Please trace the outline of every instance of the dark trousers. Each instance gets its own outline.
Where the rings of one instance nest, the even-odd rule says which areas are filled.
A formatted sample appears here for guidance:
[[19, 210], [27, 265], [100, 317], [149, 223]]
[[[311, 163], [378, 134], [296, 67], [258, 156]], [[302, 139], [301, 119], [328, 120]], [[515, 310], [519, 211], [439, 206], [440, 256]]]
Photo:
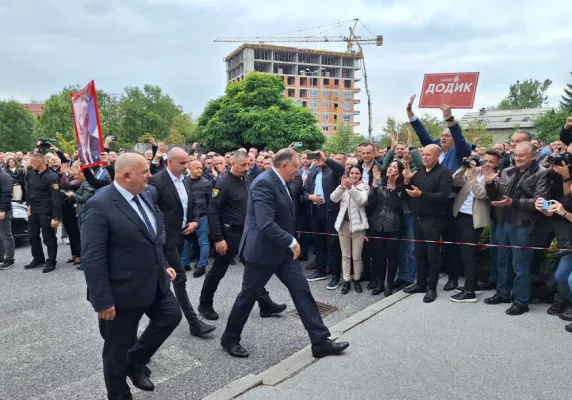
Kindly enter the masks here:
[[[371, 272], [372, 280], [376, 280], [379, 285], [384, 285], [387, 276], [387, 286], [392, 287], [397, 273], [398, 261], [398, 253], [400, 241], [394, 240], [372, 239], [370, 241], [373, 263]], [[396, 238], [400, 237], [399, 232], [383, 232], [372, 230], [370, 230], [370, 236], [377, 237]]]
[[78, 224], [78, 219], [73, 204], [67, 201], [63, 201], [61, 209], [62, 209], [62, 223], [68, 235], [69, 243], [71, 251], [71, 255], [76, 257], [80, 257], [81, 249], [80, 236], [80, 232]]
[[57, 254], [57, 245], [56, 230], [51, 227], [51, 215], [47, 214], [32, 213], [28, 219], [28, 240], [30, 244], [33, 258], [37, 261], [44, 262], [45, 258], [40, 237], [40, 231], [42, 235], [44, 244], [47, 246], [48, 260], [56, 262]]
[[[438, 282], [441, 265], [440, 250], [441, 245], [433, 243], [418, 242], [416, 245], [418, 268], [417, 274], [418, 284], [425, 287], [426, 286], [430, 289], [435, 290]], [[430, 240], [439, 241], [443, 233], [445, 222], [445, 216], [423, 216], [419, 217], [415, 217], [415, 240]]]
[[[109, 398], [119, 398], [131, 392], [126, 382], [126, 374], [130, 371], [144, 367], [158, 349], [178, 325], [182, 317], [180, 309], [172, 292], [168, 291], [165, 295], [158, 295], [154, 302], [148, 307], [144, 309], [117, 309], [115, 319], [110, 321], [99, 320], [100, 334], [104, 340], [103, 353], [103, 367], [105, 381]], [[145, 313], [150, 321], [142, 335], [137, 340], [137, 331], [139, 322]]]
[[190, 323], [197, 320], [197, 316], [191, 304], [187, 291], [186, 285], [187, 279], [186, 272], [182, 263], [181, 255], [184, 244], [184, 238], [182, 237], [179, 243], [171, 247], [164, 247], [164, 255], [170, 267], [174, 269], [176, 273], [176, 277], [173, 283], [173, 288], [175, 296], [184, 315], [188, 322]]
[[[207, 306], [213, 306], [214, 296], [220, 282], [227, 272], [230, 262], [237, 255], [242, 235], [242, 231], [238, 232], [239, 231], [228, 231], [224, 240], [227, 242], [228, 249], [225, 255], [221, 255], [216, 253], [214, 262], [212, 268], [207, 272], [200, 295], [200, 305]], [[269, 294], [263, 286], [259, 292], [259, 306], [262, 308], [270, 301]]]
[[[444, 259], [449, 279], [458, 279], [461, 259], [459, 245], [444, 245]], [[446, 241], [456, 242], [458, 238], [457, 226], [455, 218], [453, 215], [453, 206], [455, 198], [448, 199], [447, 214], [445, 217], [445, 224], [442, 236], [445, 242]]]
[[332, 268], [332, 273], [334, 278], [340, 279], [341, 275], [341, 250], [335, 227], [335, 222], [339, 211], [327, 211], [325, 206], [318, 207], [312, 204], [313, 210], [313, 214], [311, 218], [311, 227], [313, 232], [327, 233], [334, 234], [330, 236], [324, 235], [314, 235], [313, 237], [316, 254], [315, 264], [318, 272], [325, 273], [327, 267]]
[[[305, 233], [303, 234], [299, 234], [298, 241], [300, 243], [301, 251], [301, 258], [308, 258], [309, 250], [312, 240], [312, 235]], [[307, 232], [311, 231], [311, 221], [310, 223], [311, 218], [308, 214], [298, 215], [297, 221], [298, 229], [301, 231]]]
[[[464, 268], [465, 278], [465, 291], [474, 292], [477, 282], [477, 248], [473, 246], [464, 245], [466, 246], [461, 246], [460, 253]], [[474, 229], [473, 224], [473, 216], [471, 215], [459, 212], [456, 217], [456, 221], [458, 236], [456, 240], [465, 243], [478, 243], [482, 232], [482, 228]]]
[[[568, 221], [552, 219], [542, 219], [534, 224], [534, 227], [532, 233], [532, 242], [533, 246], [544, 247], [549, 247], [555, 237], [556, 238], [558, 248], [563, 248], [572, 238], [572, 227]], [[531, 266], [531, 275], [539, 275], [544, 271], [546, 256], [546, 251], [542, 250], [534, 250]]]
[[256, 300], [259, 296], [262, 289], [274, 273], [288, 289], [297, 311], [303, 324], [309, 335], [312, 344], [318, 344], [330, 336], [330, 332], [323, 322], [314, 299], [312, 295], [307, 281], [298, 262], [291, 260], [275, 266], [258, 266], [247, 263], [245, 267], [241, 292], [238, 296], [231, 311], [226, 328], [221, 340], [228, 342], [240, 342], [242, 331]]

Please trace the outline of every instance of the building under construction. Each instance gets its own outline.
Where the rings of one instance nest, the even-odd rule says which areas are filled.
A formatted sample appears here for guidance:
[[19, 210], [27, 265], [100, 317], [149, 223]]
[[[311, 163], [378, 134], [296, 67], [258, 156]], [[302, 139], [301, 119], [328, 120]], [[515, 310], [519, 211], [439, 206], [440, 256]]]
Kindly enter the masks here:
[[282, 76], [285, 86], [285, 97], [290, 98], [313, 112], [317, 119], [319, 128], [327, 135], [332, 135], [335, 131], [339, 120], [352, 127], [359, 126], [359, 122], [355, 121], [355, 116], [359, 115], [359, 111], [355, 110], [355, 105], [361, 101], [354, 97], [361, 89], [355, 87], [360, 78], [361, 60], [364, 54], [360, 52], [334, 52], [259, 44], [243, 44], [225, 58], [227, 77], [227, 81], [231, 82], [243, 80], [247, 74], [253, 71], [263, 72]]

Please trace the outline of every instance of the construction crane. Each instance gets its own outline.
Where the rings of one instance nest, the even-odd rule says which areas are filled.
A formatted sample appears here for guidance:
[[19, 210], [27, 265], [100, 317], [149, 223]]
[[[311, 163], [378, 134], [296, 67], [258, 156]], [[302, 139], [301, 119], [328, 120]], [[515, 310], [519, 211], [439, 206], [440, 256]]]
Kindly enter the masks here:
[[[363, 54], [362, 45], [375, 45], [379, 47], [383, 45], [383, 35], [372, 35], [365, 37], [355, 35], [355, 28], [359, 22], [367, 29], [363, 23], [357, 18], [352, 20], [296, 31], [299, 32], [318, 29], [327, 27], [327, 29], [314, 35], [306, 36], [282, 36], [291, 32], [270, 36], [244, 37], [220, 37], [215, 39], [214, 42], [229, 42], [252, 43], [291, 43], [298, 42], [302, 43], [315, 42], [324, 42], [328, 43], [343, 42], [347, 43], [347, 53], [354, 53], [353, 47], [355, 43], [358, 47], [358, 52]], [[365, 88], [368, 105], [368, 136], [370, 143], [372, 140], [372, 105], [365, 62], [365, 58], [362, 57], [362, 65]], [[349, 23], [354, 23], [353, 27], [349, 27], [350, 32], [350, 36], [334, 36], [322, 35], [328, 31], [348, 24]]]

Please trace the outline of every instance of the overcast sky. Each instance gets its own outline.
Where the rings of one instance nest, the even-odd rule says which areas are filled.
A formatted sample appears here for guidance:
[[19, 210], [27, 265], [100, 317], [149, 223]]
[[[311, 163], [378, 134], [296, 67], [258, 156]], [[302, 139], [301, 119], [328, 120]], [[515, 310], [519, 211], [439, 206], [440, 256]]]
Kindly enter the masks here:
[[[14, 99], [22, 102], [41, 101], [65, 86], [85, 83], [95, 78], [97, 88], [116, 94], [126, 86], [153, 84], [161, 86], [183, 109], [198, 117], [208, 101], [221, 95], [225, 86], [225, 67], [223, 60], [239, 43], [212, 43], [217, 36], [251, 36], [270, 35], [324, 25], [359, 17], [372, 33], [384, 35], [384, 46], [364, 46], [373, 102], [374, 135], [379, 134], [388, 115], [405, 121], [404, 107], [410, 95], [420, 92], [424, 73], [476, 71], [481, 73], [474, 109], [496, 104], [507, 94], [509, 85], [519, 79], [554, 80], [549, 92], [549, 103], [556, 107], [565, 83], [572, 83], [572, 27], [567, 0], [478, 1], [298, 0], [281, 1], [255, 0], [1, 0], [0, 5], [0, 99]], [[367, 116], [365, 93], [362, 89], [358, 133], [367, 133]], [[301, 43], [294, 46], [339, 51], [345, 51], [345, 44]], [[333, 35], [347, 35], [347, 29], [327, 32]], [[362, 26], [358, 34], [369, 34]]]

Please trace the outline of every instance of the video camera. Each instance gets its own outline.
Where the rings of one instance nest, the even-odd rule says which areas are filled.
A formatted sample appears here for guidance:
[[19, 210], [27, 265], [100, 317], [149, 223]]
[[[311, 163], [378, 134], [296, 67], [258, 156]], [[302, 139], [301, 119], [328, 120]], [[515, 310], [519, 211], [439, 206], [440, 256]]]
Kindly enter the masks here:
[[56, 142], [56, 139], [50, 138], [40, 138], [38, 147], [42, 150], [47, 150], [51, 147], [52, 143], [52, 142]]
[[474, 161], [476, 162], [476, 166], [479, 166], [480, 164], [480, 158], [477, 156], [470, 156], [462, 161], [462, 166], [465, 167], [470, 167], [471, 162]]

